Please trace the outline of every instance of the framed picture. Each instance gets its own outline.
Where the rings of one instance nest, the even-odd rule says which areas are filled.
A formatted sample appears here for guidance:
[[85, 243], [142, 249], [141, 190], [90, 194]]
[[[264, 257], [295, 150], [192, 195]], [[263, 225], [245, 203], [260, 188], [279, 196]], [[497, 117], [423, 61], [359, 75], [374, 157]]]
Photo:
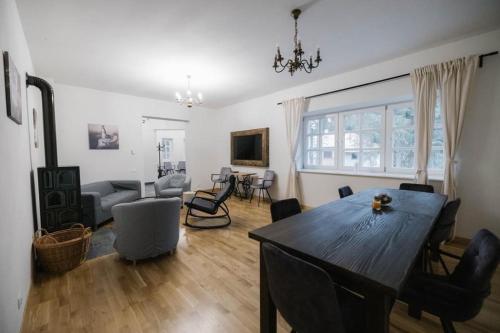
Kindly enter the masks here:
[[93, 124], [88, 124], [89, 145], [89, 149], [94, 150], [101, 150], [108, 149], [115, 150], [119, 149], [119, 131], [118, 126], [111, 125]]
[[5, 81], [5, 86], [7, 113], [8, 117], [18, 124], [22, 124], [22, 106], [21, 83], [21, 78], [17, 69], [9, 55], [8, 52], [3, 52], [4, 73]]

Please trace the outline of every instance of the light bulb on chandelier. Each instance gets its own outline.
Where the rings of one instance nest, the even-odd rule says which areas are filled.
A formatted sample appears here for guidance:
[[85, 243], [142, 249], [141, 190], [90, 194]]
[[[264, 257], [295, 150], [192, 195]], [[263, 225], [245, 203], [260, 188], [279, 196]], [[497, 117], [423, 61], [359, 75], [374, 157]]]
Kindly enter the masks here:
[[202, 92], [198, 92], [195, 97], [192, 96], [191, 85], [190, 83], [191, 77], [190, 75], [187, 75], [187, 79], [188, 83], [186, 93], [186, 97], [183, 97], [179, 92], [175, 92], [175, 95], [177, 103], [187, 106], [189, 108], [193, 107], [193, 105], [201, 105], [203, 102], [203, 97], [201, 93]]

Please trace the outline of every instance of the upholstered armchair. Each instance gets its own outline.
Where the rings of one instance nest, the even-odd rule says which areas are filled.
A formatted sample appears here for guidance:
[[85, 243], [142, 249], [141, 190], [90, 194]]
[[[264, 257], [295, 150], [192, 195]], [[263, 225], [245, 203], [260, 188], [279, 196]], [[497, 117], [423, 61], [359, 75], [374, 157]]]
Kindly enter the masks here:
[[[231, 195], [235, 188], [235, 176], [231, 175], [228, 180], [223, 189], [217, 192], [197, 191], [194, 196], [190, 201], [185, 203], [188, 208], [185, 219], [185, 225], [193, 228], [206, 229], [211, 229], [225, 227], [231, 223], [231, 219], [229, 213], [229, 209], [225, 203], [225, 202]], [[210, 224], [202, 222], [208, 219], [221, 219], [223, 218], [227, 219], [227, 221], [223, 223]], [[197, 218], [199, 223], [189, 223], [189, 216]], [[197, 212], [205, 213], [205, 215], [197, 215]], [[221, 209], [223, 213], [217, 215]]]
[[171, 174], [160, 178], [154, 184], [155, 191], [156, 197], [167, 198], [178, 197], [182, 199], [183, 192], [190, 191], [191, 189], [191, 179], [188, 175], [182, 174]]
[[409, 306], [408, 311], [410, 316], [420, 319], [422, 310], [439, 317], [445, 333], [456, 333], [452, 322], [462, 322], [472, 319], [480, 312], [484, 299], [490, 294], [491, 280], [496, 270], [500, 260], [500, 241], [494, 234], [482, 228], [473, 238], [469, 244], [454, 271], [448, 276], [437, 275], [417, 272], [411, 276], [399, 298]]
[[144, 199], [130, 203], [120, 204], [113, 207], [112, 210], [114, 221], [113, 229], [116, 235], [114, 246], [121, 257], [132, 261], [154, 257], [164, 253], [175, 251], [179, 238], [179, 224], [181, 201], [179, 198], [170, 198], [168, 199]]

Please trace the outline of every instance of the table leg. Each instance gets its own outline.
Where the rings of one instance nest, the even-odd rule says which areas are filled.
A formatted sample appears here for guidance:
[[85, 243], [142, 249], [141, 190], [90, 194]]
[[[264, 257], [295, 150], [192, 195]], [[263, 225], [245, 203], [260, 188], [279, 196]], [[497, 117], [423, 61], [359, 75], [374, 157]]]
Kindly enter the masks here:
[[276, 333], [277, 326], [276, 317], [277, 315], [275, 306], [269, 292], [267, 277], [267, 272], [264, 261], [262, 248], [262, 244], [261, 242], [260, 255], [260, 333]]
[[386, 295], [374, 292], [370, 292], [365, 296], [366, 306], [366, 324], [367, 332], [376, 333], [389, 333], [389, 318], [392, 307], [395, 301], [390, 297]]

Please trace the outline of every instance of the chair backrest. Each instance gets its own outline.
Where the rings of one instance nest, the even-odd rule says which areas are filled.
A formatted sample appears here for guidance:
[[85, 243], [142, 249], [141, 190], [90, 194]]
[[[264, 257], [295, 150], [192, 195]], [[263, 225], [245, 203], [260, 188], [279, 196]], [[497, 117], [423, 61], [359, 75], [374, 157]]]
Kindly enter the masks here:
[[434, 189], [432, 185], [425, 184], [407, 183], [401, 183], [399, 189], [402, 190], [416, 191], [423, 192], [434, 193]]
[[228, 180], [228, 183], [226, 183], [223, 189], [218, 192], [217, 193], [214, 198], [217, 202], [217, 205], [219, 205], [227, 199], [231, 195], [235, 188], [235, 184], [236, 178], [234, 175], [231, 175]]
[[186, 170], [186, 162], [184, 161], [179, 161], [177, 165], [177, 169], [180, 170]]
[[352, 188], [351, 190], [350, 186], [342, 186], [344, 187], [340, 187], [338, 190], [340, 198], [343, 198], [352, 195], [353, 193]]
[[168, 199], [148, 199], [127, 203], [119, 204], [112, 207], [112, 212], [114, 220], [113, 228], [116, 235], [115, 247], [120, 254], [129, 259], [140, 259], [158, 255], [158, 254], [169, 250], [175, 248], [179, 238], [179, 224], [181, 201], [179, 198], [170, 198]]
[[478, 296], [484, 298], [488, 296], [490, 292], [490, 281], [500, 261], [500, 240], [492, 233], [485, 229], [480, 229], [475, 235], [466, 249], [461, 259], [450, 277], [450, 281], [454, 284], [472, 291], [478, 294]]
[[169, 170], [173, 170], [172, 162], [164, 162], [164, 169], [168, 171]]
[[291, 199], [286, 199], [278, 201], [271, 203], [271, 208], [270, 206], [272, 221], [274, 222], [301, 213], [301, 207], [299, 201], [295, 198], [289, 198]]
[[270, 294], [278, 310], [284, 318], [296, 332], [345, 332], [334, 283], [323, 269], [288, 254], [270, 243], [263, 243], [262, 248]]
[[183, 188], [186, 180], [186, 175], [182, 174], [174, 174], [167, 176], [168, 178], [168, 187], [171, 188]]
[[81, 192], [96, 192], [100, 193], [101, 197], [103, 197], [115, 192], [116, 192], [116, 189], [115, 189], [110, 181], [98, 181], [100, 182], [95, 182], [87, 184], [81, 186]]
[[439, 218], [429, 238], [429, 242], [432, 248], [436, 250], [438, 249], [441, 242], [448, 240], [451, 234], [452, 228], [455, 223], [456, 216], [462, 200], [458, 199], [448, 202], [442, 210]]
[[231, 171], [232, 171], [230, 167], [222, 167], [220, 171], [220, 178], [223, 179], [227, 179], [231, 173]]

